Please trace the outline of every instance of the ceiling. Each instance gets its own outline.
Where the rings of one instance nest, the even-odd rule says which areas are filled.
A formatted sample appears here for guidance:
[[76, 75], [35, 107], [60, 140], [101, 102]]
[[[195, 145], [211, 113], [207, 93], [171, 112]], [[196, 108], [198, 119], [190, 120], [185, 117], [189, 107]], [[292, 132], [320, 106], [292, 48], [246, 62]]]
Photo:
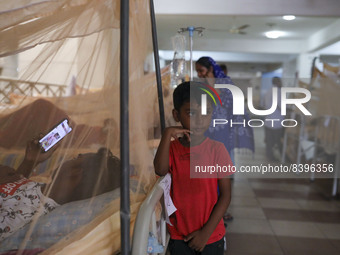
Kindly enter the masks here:
[[[217, 39], [221, 40], [230, 39], [237, 39], [242, 40], [257, 39], [268, 40], [264, 35], [264, 33], [270, 30], [275, 30], [286, 31], [287, 34], [282, 37], [282, 40], [299, 40], [307, 38], [325, 27], [335, 22], [339, 18], [329, 17], [298, 17], [292, 21], [287, 21], [282, 18], [282, 16], [238, 16], [216, 15], [175, 15], [157, 15], [157, 27], [160, 44], [160, 48], [169, 49], [173, 49], [168, 37], [174, 36], [180, 28], [186, 28], [189, 26], [200, 27], [204, 27], [202, 38], [197, 38], [198, 34], [195, 34], [195, 40], [201, 39], [203, 41], [207, 42], [211, 39]], [[239, 27], [246, 24], [250, 26], [242, 31], [247, 33], [244, 35], [228, 33], [228, 30], [235, 26]], [[209, 46], [207, 43], [204, 48], [203, 46], [197, 50], [209, 50]]]
[[[202, 37], [195, 31], [192, 38], [194, 54], [193, 55], [194, 60], [203, 55], [210, 55], [215, 57], [218, 62], [269, 63], [280, 63], [304, 53], [315, 52], [340, 40], [340, 0], [278, 0], [274, 1], [258, 0], [187, 0], [183, 1], [177, 0], [168, 1], [164, 0], [154, 0], [155, 6], [159, 48], [161, 51], [160, 55], [165, 59], [171, 59], [173, 55], [173, 48], [171, 39], [180, 28], [195, 27], [204, 27]], [[264, 33], [270, 30], [279, 30], [285, 33], [282, 37], [275, 39], [266, 38]], [[246, 34], [242, 35], [229, 33], [228, 30], [234, 27], [239, 27], [245, 25], [250, 25], [243, 30]], [[288, 22], [281, 17], [285, 14], [296, 14], [296, 19]], [[188, 32], [184, 32], [186, 39], [190, 40]], [[340, 54], [340, 52], [326, 52], [330, 54]], [[187, 50], [189, 50], [189, 43], [187, 42]], [[333, 51], [338, 49], [333, 47]]]

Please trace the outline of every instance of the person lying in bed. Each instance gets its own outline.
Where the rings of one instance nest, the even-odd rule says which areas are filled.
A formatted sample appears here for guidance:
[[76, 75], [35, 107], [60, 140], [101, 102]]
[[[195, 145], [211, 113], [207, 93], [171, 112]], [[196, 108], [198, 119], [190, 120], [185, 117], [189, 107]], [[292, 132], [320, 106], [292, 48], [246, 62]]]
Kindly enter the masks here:
[[0, 147], [9, 149], [14, 148], [25, 148], [27, 140], [31, 139], [35, 135], [41, 133], [46, 133], [61, 120], [66, 118], [69, 119], [73, 128], [72, 137], [70, 141], [70, 145], [80, 147], [88, 146], [94, 144], [99, 144], [103, 145], [106, 144], [109, 132], [113, 135], [117, 129], [117, 125], [114, 119], [110, 118], [105, 119], [102, 126], [95, 126], [77, 123], [68, 117], [67, 113], [49, 101], [44, 99], [38, 99], [33, 102], [9, 114], [0, 117]]
[[34, 139], [27, 144], [25, 156], [23, 161], [17, 170], [7, 166], [0, 165], [0, 241], [6, 238], [31, 221], [35, 215], [39, 215], [46, 214], [60, 205], [74, 201], [85, 199], [105, 193], [120, 187], [120, 160], [112, 155], [108, 149], [102, 148], [95, 153], [80, 154], [77, 158], [64, 162], [54, 173], [51, 184], [47, 185], [35, 182], [28, 179], [32, 171], [37, 165], [50, 157], [53, 152], [52, 149], [47, 152], [42, 153], [37, 139]]

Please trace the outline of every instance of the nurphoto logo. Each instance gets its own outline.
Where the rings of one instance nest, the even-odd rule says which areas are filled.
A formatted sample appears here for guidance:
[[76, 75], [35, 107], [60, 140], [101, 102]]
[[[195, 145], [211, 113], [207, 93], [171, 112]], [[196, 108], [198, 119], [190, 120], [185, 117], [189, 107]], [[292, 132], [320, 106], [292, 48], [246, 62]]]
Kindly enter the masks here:
[[206, 94], [202, 94], [201, 99], [202, 106], [201, 109], [201, 113], [202, 115], [206, 115], [207, 114], [207, 93], [211, 98], [214, 103], [216, 107], [217, 105], [217, 100], [222, 107], [222, 102], [220, 97], [215, 88], [207, 84], [202, 84], [199, 86], [199, 89], [206, 93]]
[[[281, 88], [281, 105], [278, 105], [278, 88], [274, 87], [272, 90], [272, 106], [268, 109], [255, 109], [253, 101], [253, 88], [247, 88], [247, 101], [248, 110], [253, 114], [259, 116], [266, 116], [271, 114], [279, 108], [283, 117], [287, 114], [287, 105], [295, 105], [304, 115], [309, 116], [313, 115], [305, 108], [303, 104], [309, 102], [311, 95], [310, 91], [304, 88], [288, 87]], [[207, 93], [212, 98], [212, 99], [216, 107], [217, 104], [217, 98], [222, 107], [222, 102], [215, 88], [220, 89], [222, 88], [229, 89], [233, 98], [233, 115], [245, 115], [245, 105], [244, 107], [245, 98], [241, 89], [234, 85], [228, 84], [215, 84], [214, 87], [204, 84], [200, 89], [206, 93], [201, 95], [201, 115], [207, 115]], [[252, 127], [259, 127], [263, 126], [265, 121], [274, 124], [274, 122], [279, 121], [283, 127], [294, 127], [298, 124], [296, 120], [292, 119], [283, 119], [285, 120], [261, 118], [263, 119], [250, 119], [247, 124]], [[224, 119], [213, 119], [213, 128], [217, 125], [224, 125], [230, 123], [230, 125], [241, 125], [246, 126], [246, 121], [234, 123], [230, 120]], [[300, 94], [299, 98], [288, 98], [289, 93]]]

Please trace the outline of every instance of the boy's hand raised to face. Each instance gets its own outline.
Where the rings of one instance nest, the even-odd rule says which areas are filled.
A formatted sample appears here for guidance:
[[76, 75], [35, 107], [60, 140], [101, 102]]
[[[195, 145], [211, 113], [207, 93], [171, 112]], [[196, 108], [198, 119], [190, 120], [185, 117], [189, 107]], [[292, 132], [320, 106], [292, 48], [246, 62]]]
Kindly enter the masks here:
[[175, 139], [179, 138], [177, 137], [183, 135], [188, 138], [187, 139], [189, 142], [190, 140], [190, 134], [193, 132], [180, 126], [173, 126], [165, 129], [164, 134], [174, 138]]
[[178, 139], [178, 136], [184, 135], [187, 139], [186, 140], [190, 142], [190, 137], [191, 131], [182, 127], [178, 126], [174, 126], [172, 127], [167, 127], [164, 131], [159, 145], [155, 156], [154, 163], [155, 171], [159, 176], [163, 176], [167, 174], [169, 170], [169, 150], [171, 142], [171, 138]]

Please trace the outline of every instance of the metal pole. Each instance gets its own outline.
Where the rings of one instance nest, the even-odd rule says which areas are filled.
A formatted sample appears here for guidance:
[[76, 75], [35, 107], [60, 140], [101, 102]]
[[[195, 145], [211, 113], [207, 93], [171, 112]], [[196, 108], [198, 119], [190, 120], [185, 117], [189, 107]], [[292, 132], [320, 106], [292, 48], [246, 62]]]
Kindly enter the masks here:
[[311, 72], [311, 76], [310, 87], [312, 85], [313, 81], [314, 74], [315, 72], [315, 68], [314, 70], [316, 62], [316, 61], [318, 57], [314, 57], [312, 63]]
[[120, 187], [121, 194], [120, 209], [121, 231], [121, 254], [126, 255], [130, 254], [130, 205], [129, 182], [129, 1], [121, 0], [120, 19], [120, 146], [121, 154], [120, 152], [121, 162], [121, 189]]
[[150, 0], [150, 14], [151, 20], [152, 36], [154, 55], [155, 67], [157, 86], [158, 97], [159, 109], [161, 129], [162, 134], [165, 127], [165, 123], [164, 106], [162, 88], [162, 83], [160, 70], [159, 55], [158, 47], [157, 34], [156, 23], [155, 18], [154, 5], [153, 0]]
[[195, 28], [191, 26], [192, 27], [188, 27], [190, 43], [190, 80], [193, 81], [193, 33], [195, 29]]

